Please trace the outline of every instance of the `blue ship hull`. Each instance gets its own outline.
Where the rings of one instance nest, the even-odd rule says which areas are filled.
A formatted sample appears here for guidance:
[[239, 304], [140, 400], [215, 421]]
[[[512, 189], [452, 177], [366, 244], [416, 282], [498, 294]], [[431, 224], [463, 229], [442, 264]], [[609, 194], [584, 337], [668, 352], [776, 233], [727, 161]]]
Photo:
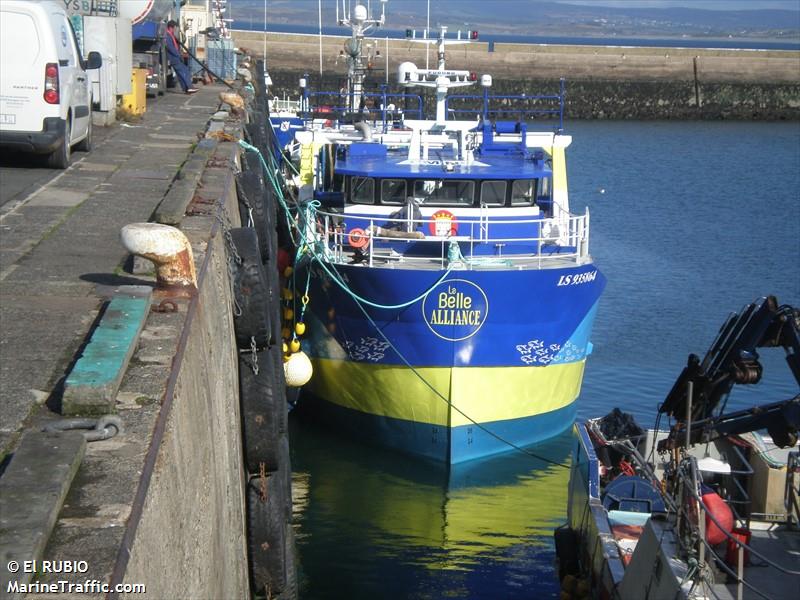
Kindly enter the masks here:
[[335, 267], [351, 292], [377, 305], [398, 305], [429, 293], [401, 309], [379, 309], [360, 304], [317, 265], [312, 266], [310, 300], [306, 320], [310, 330], [304, 346], [316, 369], [308, 388], [315, 411], [360, 438], [433, 460], [456, 464], [544, 441], [572, 426], [587, 353], [591, 351], [589, 336], [605, 279], [592, 263], [578, 266], [532, 270], [417, 270], [349, 265]]

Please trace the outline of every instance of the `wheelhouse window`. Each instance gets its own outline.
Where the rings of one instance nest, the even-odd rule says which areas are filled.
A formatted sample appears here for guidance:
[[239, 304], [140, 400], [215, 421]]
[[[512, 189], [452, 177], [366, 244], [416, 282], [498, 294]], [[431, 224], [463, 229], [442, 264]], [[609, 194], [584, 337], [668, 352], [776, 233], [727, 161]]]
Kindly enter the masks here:
[[491, 206], [503, 206], [505, 202], [507, 184], [506, 181], [500, 180], [494, 181], [483, 181], [481, 184], [481, 191], [480, 200], [482, 205]]
[[540, 181], [538, 197], [546, 200], [550, 200], [551, 194], [551, 178], [542, 178]]
[[422, 200], [423, 204], [431, 206], [452, 206], [456, 205], [469, 206], [473, 205], [474, 191], [474, 181], [448, 180], [417, 180], [414, 186], [414, 197]]
[[529, 206], [534, 203], [536, 196], [536, 179], [525, 179], [523, 180], [515, 180], [512, 185], [511, 202], [512, 206]]
[[353, 203], [366, 204], [374, 204], [374, 179], [369, 177], [357, 176], [353, 176], [350, 180], [350, 198]]
[[407, 199], [406, 180], [400, 179], [383, 179], [381, 182], [381, 202], [384, 204], [405, 204]]

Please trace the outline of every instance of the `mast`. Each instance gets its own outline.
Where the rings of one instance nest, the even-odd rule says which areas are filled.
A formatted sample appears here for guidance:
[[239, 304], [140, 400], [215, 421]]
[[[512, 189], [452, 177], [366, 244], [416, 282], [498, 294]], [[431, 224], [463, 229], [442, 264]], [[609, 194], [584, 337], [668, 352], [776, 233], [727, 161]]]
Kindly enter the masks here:
[[374, 28], [382, 26], [385, 22], [385, 6], [388, 0], [381, 0], [381, 15], [379, 19], [372, 19], [368, 8], [361, 4], [357, 4], [351, 12], [346, 9], [344, 0], [342, 0], [342, 18], [338, 20], [340, 25], [351, 28], [351, 38], [345, 42], [344, 47], [348, 62], [348, 109], [353, 112], [359, 110], [363, 94], [363, 85], [366, 74], [368, 61], [363, 55], [363, 41], [366, 35]]
[[[473, 85], [476, 81], [476, 76], [471, 72], [464, 70], [450, 70], [446, 69], [445, 52], [445, 44], [462, 44], [467, 43], [472, 39], [477, 39], [477, 31], [469, 31], [466, 39], [461, 39], [461, 31], [458, 31], [458, 39], [446, 39], [447, 27], [441, 26], [439, 36], [436, 40], [438, 57], [438, 69], [418, 69], [413, 63], [407, 62], [400, 64], [398, 72], [399, 84], [406, 87], [417, 86], [435, 88], [437, 101], [436, 120], [437, 124], [444, 124], [446, 119], [446, 101], [448, 90], [452, 88]], [[408, 41], [428, 44], [435, 41], [426, 38], [420, 39], [412, 38]]]

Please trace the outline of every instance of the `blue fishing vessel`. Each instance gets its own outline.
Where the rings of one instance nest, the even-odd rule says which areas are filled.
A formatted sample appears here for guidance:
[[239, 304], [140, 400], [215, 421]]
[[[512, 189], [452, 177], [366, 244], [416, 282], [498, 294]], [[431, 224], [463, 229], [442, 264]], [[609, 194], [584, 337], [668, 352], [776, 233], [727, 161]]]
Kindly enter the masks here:
[[[484, 94], [453, 96], [449, 89], [479, 84], [476, 74], [445, 67], [445, 45], [469, 42], [474, 33], [449, 38], [444, 27], [437, 37], [415, 40], [436, 45], [439, 59], [435, 69], [419, 69], [409, 62], [399, 65], [400, 86], [434, 88], [437, 102], [435, 119], [416, 118], [422, 101], [412, 94], [364, 93], [356, 57], [361, 45], [354, 41], [348, 89], [343, 93], [312, 93], [305, 88], [298, 115], [274, 116], [275, 131], [294, 132], [286, 152], [295, 157], [298, 230], [298, 269], [295, 274], [295, 313], [306, 324], [302, 346], [315, 368], [300, 402], [359, 439], [375, 441], [428, 459], [458, 463], [533, 444], [561, 433], [572, 425], [587, 356], [591, 351], [590, 334], [605, 280], [589, 253], [590, 216], [570, 212], [565, 155], [572, 138], [563, 132], [564, 89], [551, 96], [492, 96], [490, 75], [479, 78]], [[532, 123], [546, 124], [545, 131], [535, 131]]]

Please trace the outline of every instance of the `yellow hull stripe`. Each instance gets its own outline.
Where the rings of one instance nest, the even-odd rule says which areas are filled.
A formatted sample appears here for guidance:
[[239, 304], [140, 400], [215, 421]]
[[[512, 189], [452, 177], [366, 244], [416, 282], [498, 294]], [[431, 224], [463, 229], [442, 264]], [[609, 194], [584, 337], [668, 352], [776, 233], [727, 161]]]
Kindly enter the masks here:
[[[420, 367], [416, 369], [420, 376], [461, 411], [479, 423], [528, 417], [562, 408], [574, 402], [580, 391], [585, 361], [552, 365], [544, 367]], [[472, 423], [457, 410], [450, 411], [449, 406], [409, 369], [401, 366], [372, 364], [330, 359], [314, 359], [314, 374], [308, 385], [312, 393], [334, 404], [369, 414], [443, 426], [456, 427]]]

